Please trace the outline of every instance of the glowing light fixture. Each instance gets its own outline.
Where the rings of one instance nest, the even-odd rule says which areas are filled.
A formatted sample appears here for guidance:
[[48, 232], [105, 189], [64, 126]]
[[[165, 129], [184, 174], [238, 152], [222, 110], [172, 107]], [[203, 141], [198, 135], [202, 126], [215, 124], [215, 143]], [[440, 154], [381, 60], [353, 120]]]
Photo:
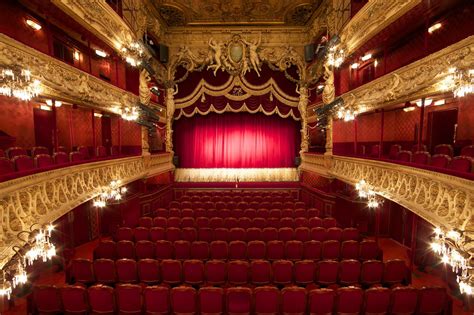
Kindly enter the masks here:
[[359, 63], [356, 62], [350, 65], [352, 66], [349, 66], [353, 69], [357, 69], [359, 67]]
[[40, 109], [46, 111], [51, 111], [51, 107], [46, 105], [40, 105]]
[[361, 179], [355, 186], [359, 196], [362, 199], [367, 199], [367, 205], [369, 209], [376, 209], [383, 204], [383, 199], [379, 197], [373, 188], [363, 179]]
[[410, 112], [415, 110], [416, 109], [415, 106], [407, 106], [403, 108], [403, 111], [406, 112]]
[[337, 68], [344, 62], [345, 54], [343, 49], [336, 49], [338, 48], [334, 46], [329, 48], [329, 51], [327, 59], [328, 64]]
[[433, 103], [434, 106], [438, 106], [445, 105], [445, 99], [440, 99], [442, 100], [438, 100]]
[[30, 19], [27, 19], [26, 22], [27, 25], [37, 31], [38, 29], [39, 31], [42, 27], [41, 25], [34, 21]]
[[109, 55], [105, 52], [101, 50], [97, 49], [95, 51], [96, 55], [97, 55], [104, 58], [108, 56]]
[[102, 116], [102, 114], [98, 113], [94, 113], [94, 117], [101, 118]]
[[4, 68], [0, 67], [0, 95], [19, 98], [24, 101], [29, 101], [34, 97], [38, 96], [41, 91], [41, 82], [38, 80], [32, 78], [30, 70], [18, 67], [8, 68]]
[[367, 54], [361, 57], [362, 62], [363, 61], [366, 61], [372, 58], [372, 54], [368, 53], [370, 54]]
[[474, 276], [473, 257], [469, 250], [474, 242], [461, 231], [459, 230], [451, 230], [447, 232], [438, 227], [434, 231], [434, 235], [432, 238], [431, 249], [437, 254], [438, 254], [442, 262], [451, 266], [453, 271], [457, 276], [457, 280], [461, 294], [472, 295], [474, 290]]
[[127, 188], [125, 186], [121, 187], [122, 183], [121, 180], [113, 180], [109, 185], [109, 186], [103, 188], [103, 191], [94, 199], [93, 204], [96, 207], [102, 208], [106, 206], [108, 202], [113, 201], [118, 201], [122, 199], [123, 195], [127, 192]]
[[377, 67], [378, 65], [378, 61], [376, 58], [374, 61], [374, 67]]
[[125, 107], [121, 112], [121, 117], [126, 120], [131, 121], [137, 120], [139, 116], [139, 112], [137, 108], [135, 107]]
[[74, 50], [74, 59], [78, 61], [80, 60], [80, 52], [76, 50], [75, 52]]
[[[433, 101], [431, 98], [426, 98], [424, 102], [424, 106], [426, 107], [431, 105]], [[423, 103], [422, 99], [416, 101], [416, 105], [419, 107], [422, 107]]]
[[441, 23], [437, 23], [435, 24], [434, 24], [428, 28], [428, 33], [432, 34], [434, 32], [442, 27], [442, 24]]

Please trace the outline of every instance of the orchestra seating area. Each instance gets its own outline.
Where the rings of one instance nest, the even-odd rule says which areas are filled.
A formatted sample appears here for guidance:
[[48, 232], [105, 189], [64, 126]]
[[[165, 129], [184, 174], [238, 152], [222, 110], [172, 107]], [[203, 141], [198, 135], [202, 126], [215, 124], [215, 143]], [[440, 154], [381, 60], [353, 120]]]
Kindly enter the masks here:
[[67, 262], [66, 283], [62, 286], [36, 286], [29, 301], [29, 309], [34, 313], [77, 313], [169, 314], [360, 314], [451, 314], [451, 299], [444, 288], [430, 287], [416, 289], [411, 286], [411, 272], [403, 259], [384, 260], [376, 241], [364, 238], [356, 228], [339, 226], [335, 219], [325, 215], [318, 209], [310, 208], [286, 191], [256, 191], [187, 192], [177, 200], [171, 201], [168, 208], [159, 208], [140, 218], [136, 227], [118, 227], [113, 236], [113, 240], [103, 238], [93, 252], [93, 259], [76, 258]]

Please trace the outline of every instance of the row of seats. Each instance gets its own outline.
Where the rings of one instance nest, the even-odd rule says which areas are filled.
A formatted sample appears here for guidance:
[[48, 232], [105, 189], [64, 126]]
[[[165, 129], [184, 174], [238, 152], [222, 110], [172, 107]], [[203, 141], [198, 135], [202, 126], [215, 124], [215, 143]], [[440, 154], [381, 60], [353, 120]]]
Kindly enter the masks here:
[[423, 151], [418, 151], [413, 154], [409, 151], [400, 151], [397, 156], [397, 160], [405, 162], [410, 162], [421, 165], [428, 165], [440, 168], [445, 168], [461, 172], [471, 172], [472, 166], [472, 158], [468, 156], [459, 156], [452, 158], [447, 155], [441, 154], [430, 155], [429, 152]]
[[271, 286], [264, 286], [255, 288], [237, 287], [225, 289], [214, 287], [203, 287], [198, 290], [188, 286], [181, 286], [170, 289], [166, 286], [149, 286], [143, 289], [140, 285], [122, 284], [113, 288], [101, 285], [92, 286], [87, 289], [80, 286], [66, 286], [59, 288], [52, 286], [38, 286], [34, 288], [32, 301], [30, 303], [30, 313], [56, 314], [61, 313], [81, 314], [85, 313], [102, 314], [239, 314], [256, 314], [260, 315], [279, 314], [301, 315], [306, 314], [322, 315], [341, 314], [451, 314], [452, 301], [444, 288], [428, 287], [417, 289], [410, 287], [400, 287], [392, 289], [382, 288], [372, 288], [365, 290], [355, 287], [346, 287], [335, 290], [327, 289], [315, 289], [309, 291], [299, 287], [286, 287], [281, 290]]
[[320, 216], [320, 210], [313, 208], [305, 209], [301, 208], [295, 209], [272, 209], [262, 208], [256, 209], [252, 208], [240, 209], [235, 209], [231, 210], [226, 208], [218, 210], [214, 208], [195, 208], [197, 209], [185, 208], [181, 209], [177, 208], [173, 208], [167, 209], [163, 208], [159, 208], [153, 211], [153, 216], [166, 218], [173, 217], [190, 217], [195, 218], [204, 217], [211, 218], [215, 217], [226, 218], [238, 218], [246, 217], [251, 219], [258, 218], [282, 218], [286, 217], [291, 218], [311, 218]]
[[[414, 154], [417, 152], [426, 152], [430, 154], [425, 144], [414, 144], [410, 150], [403, 150], [402, 146], [398, 144], [394, 144], [390, 146], [389, 158], [395, 159], [400, 151], [406, 151], [410, 152]], [[452, 145], [448, 144], [439, 144], [434, 147], [432, 154], [435, 155], [441, 154], [442, 155], [446, 155], [449, 157], [454, 157], [454, 150]], [[463, 156], [474, 157], [474, 145], [467, 145], [462, 148], [459, 156]], [[376, 157], [379, 155], [380, 149], [380, 145], [377, 144], [371, 147], [370, 155]]]
[[305, 241], [314, 240], [320, 241], [331, 240], [343, 241], [350, 240], [360, 241], [359, 231], [354, 228], [349, 228], [343, 229], [335, 227], [329, 228], [317, 227], [313, 228], [303, 227], [299, 227], [295, 229], [287, 227], [277, 229], [273, 227], [261, 228], [257, 228], [253, 227], [245, 229], [238, 227], [229, 229], [225, 228], [221, 228], [205, 227], [197, 229], [193, 228], [184, 228], [168, 227], [170, 228], [154, 227], [150, 228], [140, 227], [133, 229], [125, 227], [121, 227], [116, 231], [114, 240], [118, 241], [125, 240], [131, 241], [152, 240], [150, 241], [167, 240], [173, 241], [182, 240], [186, 240], [192, 242], [198, 240], [208, 242], [217, 240], [228, 241], [234, 241], [238, 240], [250, 242], [259, 240], [268, 242], [274, 240], [288, 241], [293, 240]]
[[231, 202], [223, 201], [219, 201], [215, 202], [209, 201], [171, 201], [169, 204], [169, 208], [174, 208], [183, 209], [187, 208], [196, 209], [200, 208], [209, 209], [215, 209], [219, 210], [224, 209], [243, 209], [241, 210], [250, 209], [262, 209], [260, 208], [269, 209], [306, 209], [306, 203], [299, 201], [294, 201], [280, 202], [272, 200], [273, 201], [257, 201], [252, 198], [252, 201], [249, 202], [245, 201], [229, 201]]
[[199, 259], [203, 260], [212, 259], [230, 260], [261, 259], [275, 260], [282, 259], [296, 260], [307, 259], [315, 260], [326, 259], [358, 259], [362, 261], [382, 258], [382, 252], [374, 241], [345, 241], [341, 243], [333, 240], [321, 242], [317, 241], [310, 241], [304, 242], [293, 240], [285, 242], [281, 241], [253, 241], [246, 243], [242, 241], [232, 241], [228, 243], [224, 241], [214, 241], [210, 243], [200, 241], [192, 242], [182, 240], [173, 242], [163, 240], [154, 243], [150, 241], [140, 241], [136, 243], [129, 241], [120, 241], [116, 243], [111, 241], [103, 241], [94, 249], [93, 256], [96, 259], [104, 258], [113, 260], [122, 258], [141, 259], [145, 258], [168, 259]]
[[333, 288], [339, 286], [360, 285], [366, 287], [374, 285], [382, 285], [391, 286], [405, 284], [409, 284], [411, 280], [408, 268], [402, 260], [392, 260], [384, 263], [378, 260], [370, 260], [362, 262], [355, 260], [344, 260], [339, 262], [332, 260], [324, 260], [317, 262], [310, 260], [301, 260], [294, 262], [287, 260], [279, 260], [272, 262], [265, 260], [254, 260], [250, 262], [242, 260], [235, 260], [226, 262], [222, 260], [212, 260], [205, 262], [198, 260], [162, 260], [144, 259], [137, 261], [130, 259], [120, 259], [116, 261], [108, 259], [99, 259], [92, 261], [85, 259], [77, 259], [72, 261], [68, 276], [69, 283], [82, 283], [88, 285], [97, 283], [111, 285], [118, 283], [142, 283], [148, 285], [161, 283], [172, 285], [186, 284], [196, 286], [208, 285], [225, 286], [255, 286], [272, 284], [281, 286], [294, 284], [307, 287], [308, 289], [320, 286], [329, 286]]
[[[58, 146], [57, 150], [52, 150], [55, 152], [50, 152], [49, 148], [42, 146], [36, 146], [28, 149], [21, 147], [11, 147], [5, 150], [0, 149], [0, 157], [4, 157], [8, 159], [12, 159], [17, 156], [26, 155], [34, 158], [39, 155], [48, 155], [52, 154], [59, 152], [67, 153], [66, 147], [62, 146]], [[103, 146], [97, 146], [95, 149], [95, 157], [104, 157], [108, 155], [118, 155], [118, 147], [114, 146], [108, 149]], [[84, 146], [78, 146], [76, 151], [79, 152], [87, 159], [91, 158], [91, 148]]]
[[226, 203], [235, 202], [235, 203], [242, 202], [255, 202], [259, 203], [264, 202], [283, 202], [281, 203], [290, 202], [295, 203], [295, 197], [289, 194], [257, 194], [253, 195], [237, 194], [216, 194], [218, 193], [209, 195], [208, 194], [194, 195], [186, 195], [182, 196], [175, 201], [180, 202], [222, 202], [228, 202]]
[[272, 227], [276, 228], [285, 227], [291, 228], [306, 227], [310, 228], [317, 227], [322, 227], [327, 228], [336, 227], [337, 223], [335, 219], [330, 217], [322, 219], [318, 217], [313, 217], [309, 219], [305, 217], [300, 217], [294, 218], [290, 217], [274, 218], [255, 218], [243, 217], [239, 218], [229, 217], [225, 218], [217, 217], [213, 217], [209, 218], [205, 217], [199, 217], [195, 219], [192, 217], [167, 217], [157, 217], [153, 218], [149, 217], [141, 217], [138, 222], [138, 226], [148, 228], [155, 227], [170, 228], [168, 227], [185, 228], [225, 228], [229, 229], [237, 227], [246, 229], [251, 227], [258, 228]]

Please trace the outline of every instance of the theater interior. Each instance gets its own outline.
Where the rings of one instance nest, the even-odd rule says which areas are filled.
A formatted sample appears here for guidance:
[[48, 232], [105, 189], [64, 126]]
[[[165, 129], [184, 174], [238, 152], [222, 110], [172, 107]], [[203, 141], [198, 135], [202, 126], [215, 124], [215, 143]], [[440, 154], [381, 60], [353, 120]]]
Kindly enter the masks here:
[[461, 315], [474, 314], [474, 1], [468, 0], [0, 0], [0, 314], [192, 314], [379, 315]]

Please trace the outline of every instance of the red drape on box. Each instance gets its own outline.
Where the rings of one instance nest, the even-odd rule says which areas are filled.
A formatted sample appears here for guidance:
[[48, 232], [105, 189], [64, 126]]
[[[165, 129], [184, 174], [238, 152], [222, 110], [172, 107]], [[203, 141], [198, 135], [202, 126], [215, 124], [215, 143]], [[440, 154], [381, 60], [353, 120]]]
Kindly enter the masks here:
[[211, 114], [204, 116], [197, 115], [190, 118], [182, 118], [174, 122], [174, 149], [180, 161], [180, 167], [187, 168], [269, 168], [294, 167], [294, 160], [298, 153], [300, 143], [300, 137], [299, 133], [300, 123], [289, 118], [285, 119], [275, 116], [266, 116], [262, 114], [236, 113]]

